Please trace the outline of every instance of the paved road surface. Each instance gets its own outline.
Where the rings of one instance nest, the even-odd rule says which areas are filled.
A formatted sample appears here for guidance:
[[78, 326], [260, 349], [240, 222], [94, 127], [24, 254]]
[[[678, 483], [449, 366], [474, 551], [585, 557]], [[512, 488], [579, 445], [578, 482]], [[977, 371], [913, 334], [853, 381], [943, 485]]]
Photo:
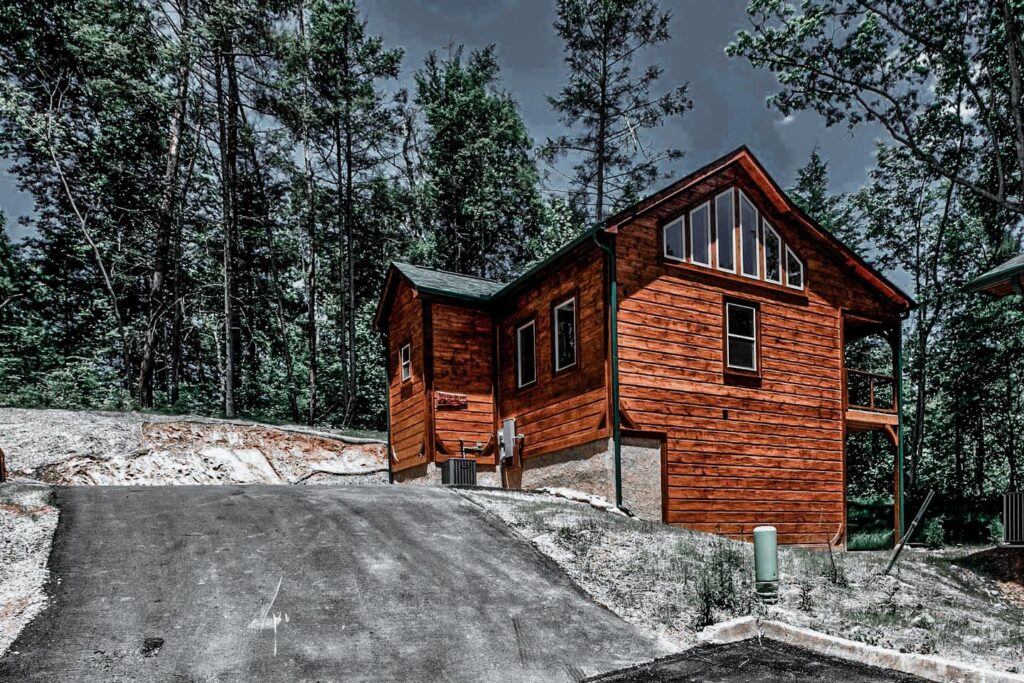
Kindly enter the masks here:
[[584, 596], [552, 563], [469, 502], [450, 491], [423, 487], [209, 487], [82, 487], [56, 490], [61, 516], [51, 557], [51, 605], [30, 624], [0, 663], [1, 681], [572, 681], [666, 654], [663, 649]]
[[765, 639], [760, 641], [748, 640], [726, 645], [713, 645], [703, 646], [647, 664], [622, 671], [587, 679], [593, 683], [753, 683], [768, 681], [798, 681], [802, 683], [926, 683], [924, 679], [834, 658], [821, 656], [781, 643]]

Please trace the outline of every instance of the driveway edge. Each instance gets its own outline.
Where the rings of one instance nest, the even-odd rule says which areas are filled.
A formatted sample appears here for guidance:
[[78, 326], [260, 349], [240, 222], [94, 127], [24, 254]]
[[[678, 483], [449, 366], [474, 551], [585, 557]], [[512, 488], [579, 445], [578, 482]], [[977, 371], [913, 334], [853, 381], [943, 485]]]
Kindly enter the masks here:
[[725, 644], [755, 638], [766, 638], [804, 649], [819, 654], [908, 674], [940, 683], [1024, 683], [1024, 676], [1001, 672], [943, 658], [917, 654], [903, 653], [771, 620], [763, 620], [748, 616], [727, 621], [708, 627], [698, 635], [698, 642], [706, 644]]

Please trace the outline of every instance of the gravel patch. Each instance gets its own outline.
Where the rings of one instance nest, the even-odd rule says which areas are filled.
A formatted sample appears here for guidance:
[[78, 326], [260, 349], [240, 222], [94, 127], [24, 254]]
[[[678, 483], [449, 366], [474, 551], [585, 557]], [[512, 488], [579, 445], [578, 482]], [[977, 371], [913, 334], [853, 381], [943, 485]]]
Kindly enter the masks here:
[[50, 488], [41, 485], [10, 482], [0, 485], [0, 657], [5, 653], [21, 631], [46, 605], [46, 596], [43, 587], [49, 575], [47, 564], [58, 517], [58, 510], [50, 504]]
[[781, 548], [779, 605], [766, 607], [753, 597], [752, 549], [749, 543], [601, 512], [588, 505], [549, 497], [473, 489], [459, 492], [486, 508], [559, 564], [588, 594], [630, 623], [683, 647], [694, 645], [701, 629], [710, 624], [750, 614], [894, 650], [943, 657], [1012, 673], [1024, 673], [1024, 610], [998, 580], [961, 565], [977, 549], [952, 549], [940, 552], [906, 549], [891, 576], [879, 576], [888, 558], [888, 552], [829, 553], [826, 549]]

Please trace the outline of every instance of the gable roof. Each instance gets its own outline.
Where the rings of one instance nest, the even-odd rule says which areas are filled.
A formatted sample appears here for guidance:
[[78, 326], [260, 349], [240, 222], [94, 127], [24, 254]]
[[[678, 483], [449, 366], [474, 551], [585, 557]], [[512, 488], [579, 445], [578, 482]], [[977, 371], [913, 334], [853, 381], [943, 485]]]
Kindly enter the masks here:
[[612, 231], [650, 211], [697, 183], [720, 172], [730, 165], [738, 165], [762, 190], [777, 211], [785, 216], [794, 218], [814, 236], [819, 238], [842, 261], [856, 272], [884, 297], [906, 312], [917, 306], [914, 299], [867, 262], [862, 257], [809, 216], [795, 204], [768, 173], [748, 148], [744, 145], [613, 215], [605, 221], [604, 230]]
[[484, 278], [445, 271], [432, 269], [405, 263], [395, 263], [394, 267], [407, 278], [417, 290], [440, 295], [473, 300], [487, 301], [503, 287], [505, 283]]
[[762, 189], [777, 211], [796, 220], [828, 246], [835, 255], [902, 311], [908, 311], [917, 306], [912, 297], [892, 282], [840, 240], [810, 217], [792, 201], [767, 172], [746, 146], [742, 146], [721, 157], [585, 230], [581, 234], [508, 283], [401, 263], [392, 262], [375, 318], [375, 326], [381, 331], [383, 316], [395, 287], [394, 272], [404, 276], [417, 291], [436, 296], [481, 304], [493, 302], [519, 289], [539, 274], [600, 232], [616, 233], [618, 229], [701, 181], [720, 172], [730, 165], [739, 165]]
[[983, 291], [998, 296], [1003, 296], [1014, 292], [1021, 293], [1024, 282], [1024, 254], [1020, 254], [993, 268], [967, 283], [967, 289], [975, 291]]

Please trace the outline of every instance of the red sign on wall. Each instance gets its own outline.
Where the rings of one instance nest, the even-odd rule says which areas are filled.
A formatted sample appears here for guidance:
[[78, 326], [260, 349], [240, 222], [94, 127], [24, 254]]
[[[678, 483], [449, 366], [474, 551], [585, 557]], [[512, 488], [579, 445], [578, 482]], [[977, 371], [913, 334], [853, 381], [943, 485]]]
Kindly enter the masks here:
[[461, 394], [445, 392], [435, 392], [436, 405], [439, 407], [450, 408], [466, 408], [468, 405], [468, 399], [465, 394]]

